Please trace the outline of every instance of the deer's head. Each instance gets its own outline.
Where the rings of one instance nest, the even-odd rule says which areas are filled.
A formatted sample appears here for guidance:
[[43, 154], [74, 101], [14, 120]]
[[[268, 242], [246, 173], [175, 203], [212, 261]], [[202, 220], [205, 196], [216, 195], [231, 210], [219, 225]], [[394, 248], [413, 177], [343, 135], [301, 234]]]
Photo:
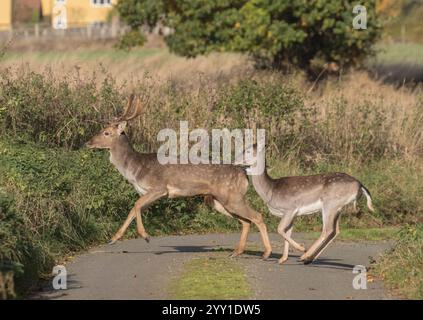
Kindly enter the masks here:
[[136, 97], [132, 94], [129, 98], [124, 112], [122, 116], [112, 122], [86, 143], [87, 148], [110, 149], [117, 143], [118, 143], [121, 136], [125, 134], [125, 130], [127, 125], [127, 122], [139, 116], [142, 112], [142, 104], [140, 98]]

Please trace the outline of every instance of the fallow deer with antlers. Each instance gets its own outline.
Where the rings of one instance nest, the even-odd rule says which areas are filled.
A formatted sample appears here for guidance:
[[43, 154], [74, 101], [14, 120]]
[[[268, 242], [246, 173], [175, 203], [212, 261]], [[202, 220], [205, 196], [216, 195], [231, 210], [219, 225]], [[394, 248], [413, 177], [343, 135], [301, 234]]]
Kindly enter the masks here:
[[248, 186], [248, 180], [245, 172], [242, 168], [231, 165], [203, 164], [160, 164], [155, 153], [146, 154], [135, 151], [125, 133], [127, 122], [141, 115], [142, 111], [141, 98], [131, 95], [123, 115], [118, 119], [110, 124], [85, 144], [90, 148], [108, 149], [110, 153], [110, 161], [117, 169], [134, 187], [140, 196], [121, 227], [109, 242], [114, 243], [121, 238], [132, 221], [136, 218], [137, 233], [148, 242], [150, 238], [142, 224], [141, 211], [159, 199], [165, 197], [173, 198], [180, 197], [205, 196], [213, 200], [214, 208], [221, 213], [238, 219], [242, 225], [241, 237], [238, 245], [231, 256], [236, 256], [242, 254], [244, 250], [251, 223], [255, 224], [258, 228], [265, 248], [263, 258], [268, 258], [271, 253], [271, 248], [266, 227], [261, 214], [250, 207], [245, 198]]

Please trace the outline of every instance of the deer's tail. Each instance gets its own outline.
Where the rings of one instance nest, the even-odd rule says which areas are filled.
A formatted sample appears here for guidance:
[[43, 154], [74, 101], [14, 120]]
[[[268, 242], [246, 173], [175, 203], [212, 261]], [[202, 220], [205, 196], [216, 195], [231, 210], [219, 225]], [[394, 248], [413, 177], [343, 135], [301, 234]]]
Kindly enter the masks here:
[[360, 183], [361, 185], [361, 187], [360, 187], [363, 193], [366, 197], [367, 201], [367, 207], [368, 207], [370, 211], [374, 212], [375, 211], [372, 203], [372, 200], [370, 192], [364, 185]]

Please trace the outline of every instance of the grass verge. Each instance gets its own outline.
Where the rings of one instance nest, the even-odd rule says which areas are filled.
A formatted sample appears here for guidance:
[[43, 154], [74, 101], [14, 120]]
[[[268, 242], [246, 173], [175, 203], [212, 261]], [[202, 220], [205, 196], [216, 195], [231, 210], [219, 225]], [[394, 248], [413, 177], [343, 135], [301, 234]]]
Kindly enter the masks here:
[[242, 268], [236, 261], [225, 258], [219, 254], [215, 254], [214, 256], [195, 258], [185, 263], [180, 277], [174, 280], [170, 287], [171, 297], [175, 299], [184, 299], [188, 300], [193, 299], [246, 299], [250, 297], [252, 293], [251, 288], [249, 284]]
[[[374, 241], [393, 240], [397, 240], [399, 235], [399, 227], [383, 227], [381, 228], [369, 228], [347, 229], [342, 229], [336, 240], [353, 241]], [[306, 234], [306, 239], [314, 239], [319, 238], [320, 232], [312, 232]]]
[[423, 222], [413, 226], [406, 226], [400, 230], [397, 243], [392, 250], [384, 254], [379, 261], [375, 265], [373, 270], [375, 274], [383, 279], [385, 283], [391, 288], [410, 299], [423, 299]]

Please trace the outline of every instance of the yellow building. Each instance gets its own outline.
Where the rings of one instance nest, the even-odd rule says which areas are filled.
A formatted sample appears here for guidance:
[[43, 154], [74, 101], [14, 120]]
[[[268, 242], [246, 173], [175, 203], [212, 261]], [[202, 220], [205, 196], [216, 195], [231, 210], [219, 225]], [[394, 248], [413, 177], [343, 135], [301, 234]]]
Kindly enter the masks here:
[[[43, 21], [51, 22], [53, 27], [59, 29], [63, 29], [75, 27], [83, 27], [92, 24], [102, 23], [106, 22], [114, 4], [116, 4], [118, 0], [41, 0], [41, 11]], [[6, 30], [11, 29], [13, 22], [13, 9], [18, 0], [0, 0], [0, 30]], [[40, 0], [25, 0], [26, 3], [39, 2]]]
[[41, 0], [42, 6], [42, 13], [44, 17], [51, 17], [52, 9], [55, 2], [56, 1], [48, 0]]
[[51, 17], [51, 22], [53, 27], [59, 29], [64, 29], [74, 27], [82, 27], [87, 25], [106, 22], [110, 12], [118, 0], [42, 0], [42, 9], [44, 17]]
[[11, 28], [12, 20], [12, 0], [0, 0], [0, 30], [8, 30]]

